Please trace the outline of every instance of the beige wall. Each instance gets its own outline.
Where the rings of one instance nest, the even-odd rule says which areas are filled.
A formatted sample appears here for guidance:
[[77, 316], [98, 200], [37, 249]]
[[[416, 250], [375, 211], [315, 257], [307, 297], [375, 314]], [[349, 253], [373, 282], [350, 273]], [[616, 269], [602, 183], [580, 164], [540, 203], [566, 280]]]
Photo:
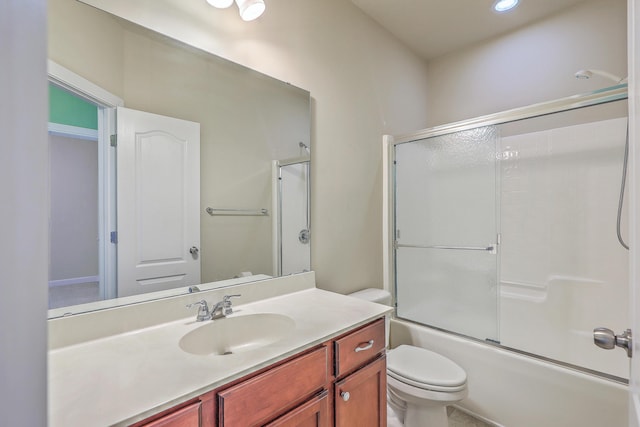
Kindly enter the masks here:
[[47, 18], [48, 28], [47, 40], [48, 44], [48, 58], [76, 73], [86, 78], [90, 78], [92, 82], [119, 97], [124, 98], [123, 65], [123, 50], [124, 34], [121, 28], [112, 17], [105, 14], [98, 13], [90, 7], [80, 7], [75, 1], [63, 0], [48, 0]]
[[98, 233], [98, 176], [96, 172], [98, 167], [98, 145], [96, 141], [49, 134], [50, 235], [50, 257], [49, 280], [60, 280], [99, 275]]
[[515, 32], [431, 61], [428, 65], [429, 93], [429, 126], [447, 123], [586, 92], [615, 84], [599, 77], [588, 80], [577, 80], [573, 74], [580, 69], [591, 68], [605, 70], [623, 77], [627, 76], [626, 47], [626, 0], [590, 0]]
[[369, 286], [382, 286], [381, 135], [405, 132], [426, 126], [426, 80], [424, 63], [350, 3], [343, 0], [306, 1], [286, 0], [269, 2], [267, 12], [257, 21], [246, 23], [239, 19], [236, 9], [219, 10], [209, 7], [204, 1], [188, 2], [173, 0], [93, 1], [91, 2], [126, 18], [308, 90], [313, 98], [312, 149], [312, 267], [317, 273], [318, 286], [327, 289], [346, 292]]

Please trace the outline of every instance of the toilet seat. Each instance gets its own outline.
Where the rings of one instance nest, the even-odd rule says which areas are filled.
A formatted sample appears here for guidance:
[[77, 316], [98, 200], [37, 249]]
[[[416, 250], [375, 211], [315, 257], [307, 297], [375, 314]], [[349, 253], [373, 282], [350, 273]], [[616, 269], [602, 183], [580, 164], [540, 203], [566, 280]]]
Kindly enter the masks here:
[[454, 362], [441, 355], [422, 348], [406, 345], [402, 345], [387, 352], [387, 370], [388, 376], [408, 385], [425, 390], [451, 393], [465, 390], [467, 377], [465, 371]]
[[402, 401], [413, 404], [423, 406], [436, 406], [440, 404], [448, 405], [459, 401], [467, 397], [469, 391], [466, 387], [458, 391], [445, 392], [426, 389], [412, 386], [387, 375], [388, 397], [392, 395], [397, 403], [398, 399]]

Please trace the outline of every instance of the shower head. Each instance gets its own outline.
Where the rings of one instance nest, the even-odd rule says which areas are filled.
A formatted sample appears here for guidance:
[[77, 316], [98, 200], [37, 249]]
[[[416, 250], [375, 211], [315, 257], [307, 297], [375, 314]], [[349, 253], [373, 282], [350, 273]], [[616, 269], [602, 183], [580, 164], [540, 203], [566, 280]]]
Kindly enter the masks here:
[[600, 70], [594, 69], [583, 69], [575, 73], [574, 76], [579, 79], [588, 79], [596, 75], [612, 80], [618, 84], [626, 82], [627, 78], [622, 78], [618, 76], [608, 72]]

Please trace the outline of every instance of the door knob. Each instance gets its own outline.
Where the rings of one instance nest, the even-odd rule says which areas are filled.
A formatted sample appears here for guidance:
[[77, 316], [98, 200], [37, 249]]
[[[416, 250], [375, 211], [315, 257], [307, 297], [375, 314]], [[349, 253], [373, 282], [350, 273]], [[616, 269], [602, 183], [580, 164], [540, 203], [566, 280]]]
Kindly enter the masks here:
[[632, 334], [630, 329], [628, 329], [621, 334], [617, 336], [611, 329], [599, 327], [601, 328], [595, 328], [593, 333], [595, 345], [604, 349], [613, 349], [617, 346], [626, 350], [628, 357], [632, 357]]
[[190, 248], [189, 251], [193, 256], [194, 254], [194, 256], [198, 254], [199, 250], [197, 247], [194, 246]]
[[340, 393], [340, 395], [345, 402], [349, 400], [350, 398], [350, 393], [345, 391], [344, 391]]

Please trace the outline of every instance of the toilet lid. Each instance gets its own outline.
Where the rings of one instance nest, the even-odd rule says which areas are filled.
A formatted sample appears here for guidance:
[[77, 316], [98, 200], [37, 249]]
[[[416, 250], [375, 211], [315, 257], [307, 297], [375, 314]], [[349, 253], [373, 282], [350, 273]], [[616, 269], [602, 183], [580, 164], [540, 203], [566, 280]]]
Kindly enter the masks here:
[[408, 345], [402, 345], [387, 352], [387, 370], [389, 375], [404, 383], [425, 389], [443, 391], [457, 391], [466, 388], [466, 372], [458, 365], [446, 357], [425, 349]]

